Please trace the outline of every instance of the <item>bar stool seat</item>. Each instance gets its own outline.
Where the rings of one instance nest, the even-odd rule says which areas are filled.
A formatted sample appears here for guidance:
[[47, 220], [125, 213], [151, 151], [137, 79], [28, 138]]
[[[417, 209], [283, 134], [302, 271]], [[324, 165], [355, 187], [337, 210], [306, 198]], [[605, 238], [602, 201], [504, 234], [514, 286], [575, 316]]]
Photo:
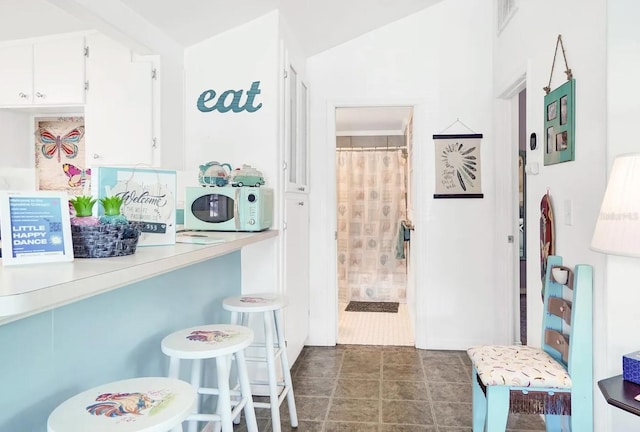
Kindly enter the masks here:
[[[188, 431], [196, 432], [197, 422], [218, 422], [224, 432], [232, 432], [233, 428], [232, 420], [240, 415], [240, 410], [244, 410], [248, 432], [258, 432], [248, 373], [243, 350], [253, 342], [254, 334], [250, 328], [236, 325], [222, 324], [219, 325], [205, 325], [179, 330], [165, 337], [161, 343], [162, 352], [170, 357], [169, 378], [179, 378], [181, 360], [191, 360], [191, 385], [196, 388], [199, 395], [219, 395], [215, 414], [202, 412], [200, 400], [197, 402], [195, 408], [186, 420], [189, 421]], [[203, 359], [216, 359], [217, 388], [205, 387], [202, 381], [202, 363]], [[240, 386], [240, 391], [231, 390], [229, 385], [232, 356], [236, 359], [238, 379]], [[231, 401], [232, 396], [237, 400]]]
[[[269, 388], [269, 402], [254, 402], [254, 407], [271, 408], [272, 432], [281, 432], [281, 427], [279, 407], [286, 397], [288, 404], [291, 427], [298, 427], [298, 421], [293, 386], [287, 354], [284, 330], [283, 309], [288, 305], [285, 297], [273, 294], [266, 295], [253, 295], [230, 297], [223, 300], [223, 308], [231, 312], [231, 323], [247, 326], [251, 314], [262, 314], [265, 339], [264, 344], [253, 344], [252, 347], [259, 347], [264, 350], [264, 357], [247, 357], [247, 361], [267, 363], [268, 382], [252, 380], [252, 384], [262, 385], [266, 384]], [[282, 380], [278, 380], [276, 364], [279, 358], [282, 372]]]
[[47, 420], [47, 432], [153, 432], [182, 431], [181, 423], [193, 412], [197, 398], [196, 389], [188, 383], [180, 380], [163, 377], [148, 377], [118, 381], [102, 385], [88, 390], [71, 397], [54, 409]]

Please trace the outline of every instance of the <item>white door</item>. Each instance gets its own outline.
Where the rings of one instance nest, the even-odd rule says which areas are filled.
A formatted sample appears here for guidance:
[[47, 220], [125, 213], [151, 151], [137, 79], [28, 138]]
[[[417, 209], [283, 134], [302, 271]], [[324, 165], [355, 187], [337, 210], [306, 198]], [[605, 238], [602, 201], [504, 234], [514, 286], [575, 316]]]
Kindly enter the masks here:
[[33, 82], [32, 67], [33, 50], [31, 44], [26, 45], [15, 45], [0, 47], [0, 89], [0, 105], [8, 106], [25, 105], [30, 105], [32, 100], [32, 86]]
[[309, 206], [307, 194], [289, 194], [285, 199], [284, 219], [285, 223], [284, 236], [284, 261], [285, 293], [288, 299], [288, 305], [285, 310], [285, 330], [287, 342], [287, 352], [290, 364], [293, 364], [304, 346], [309, 330]]
[[33, 103], [39, 105], [43, 104], [50, 105], [76, 105], [85, 103], [85, 37], [73, 37], [71, 38], [59, 38], [35, 43], [33, 49]]

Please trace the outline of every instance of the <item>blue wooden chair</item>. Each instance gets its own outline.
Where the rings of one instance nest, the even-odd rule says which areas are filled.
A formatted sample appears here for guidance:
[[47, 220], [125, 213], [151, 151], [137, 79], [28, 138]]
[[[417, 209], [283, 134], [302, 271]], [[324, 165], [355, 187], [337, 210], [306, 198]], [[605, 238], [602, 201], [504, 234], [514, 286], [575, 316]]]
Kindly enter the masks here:
[[[482, 345], [469, 348], [468, 353], [473, 365], [473, 432], [505, 432], [509, 412], [545, 415], [546, 431], [551, 432], [560, 432], [568, 422], [571, 432], [593, 432], [593, 376], [592, 335], [593, 323], [592, 300], [593, 271], [590, 265], [577, 265], [574, 271], [562, 265], [562, 257], [549, 255], [546, 270], [544, 297], [543, 340], [541, 349], [527, 346]], [[565, 286], [556, 281], [552, 274], [554, 267], [569, 271]]]

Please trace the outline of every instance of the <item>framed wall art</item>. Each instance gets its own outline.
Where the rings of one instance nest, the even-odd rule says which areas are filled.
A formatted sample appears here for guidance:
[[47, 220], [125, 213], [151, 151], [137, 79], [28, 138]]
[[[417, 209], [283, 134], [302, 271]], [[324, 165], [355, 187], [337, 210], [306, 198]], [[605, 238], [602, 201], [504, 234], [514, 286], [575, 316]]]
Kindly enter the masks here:
[[544, 125], [545, 129], [544, 166], [575, 160], [575, 80], [571, 79], [559, 87], [544, 96]]
[[176, 199], [177, 171], [152, 168], [132, 167], [98, 166], [94, 168], [93, 195], [102, 198], [108, 196], [119, 196], [124, 200], [120, 211], [131, 221], [143, 222], [142, 233], [138, 242], [138, 246], [175, 245], [176, 225]]
[[85, 145], [84, 138], [85, 128], [83, 116], [53, 116], [49, 117], [34, 117], [35, 156], [37, 185], [38, 190], [66, 191], [70, 196], [85, 194], [90, 190], [91, 171], [85, 164]]
[[436, 181], [434, 198], [438, 199], [445, 198], [484, 198], [481, 189], [481, 180], [480, 145], [483, 134], [472, 134], [433, 135], [435, 151], [435, 169]]

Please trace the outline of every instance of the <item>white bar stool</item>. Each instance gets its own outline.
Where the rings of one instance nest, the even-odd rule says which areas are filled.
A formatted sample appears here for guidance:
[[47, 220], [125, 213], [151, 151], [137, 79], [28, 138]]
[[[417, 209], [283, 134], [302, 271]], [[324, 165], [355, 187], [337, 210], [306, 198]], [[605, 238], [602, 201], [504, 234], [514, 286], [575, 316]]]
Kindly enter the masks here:
[[188, 383], [180, 380], [163, 377], [149, 377], [117, 381], [96, 387], [71, 397], [54, 409], [47, 420], [47, 432], [168, 432], [182, 432], [182, 422], [192, 413], [197, 401], [196, 389]]
[[[267, 362], [268, 382], [261, 382], [253, 380], [251, 384], [268, 384], [269, 390], [269, 402], [254, 402], [254, 407], [271, 408], [272, 432], [281, 432], [279, 407], [286, 396], [292, 428], [298, 427], [298, 421], [293, 388], [286, 348], [282, 311], [287, 303], [285, 297], [274, 295], [254, 295], [250, 296], [230, 297], [223, 300], [223, 308], [231, 312], [231, 323], [247, 325], [250, 313], [259, 313], [263, 315], [264, 324], [265, 342], [263, 347], [265, 351], [265, 357], [253, 358], [248, 356], [247, 361]], [[282, 370], [283, 381], [278, 380], [276, 370], [276, 360], [279, 356]]]
[[[189, 432], [196, 432], [197, 422], [219, 422], [223, 432], [233, 432], [233, 420], [244, 409], [248, 432], [258, 432], [251, 391], [244, 353], [244, 349], [250, 345], [254, 338], [254, 332], [249, 328], [236, 325], [223, 324], [221, 325], [206, 325], [194, 327], [177, 331], [165, 337], [161, 344], [162, 352], [170, 357], [169, 377], [178, 378], [180, 370], [180, 360], [191, 360], [191, 385], [196, 388], [199, 395], [218, 395], [216, 414], [201, 413], [200, 407], [196, 403], [196, 408], [186, 419], [189, 423]], [[202, 360], [216, 358], [217, 388], [202, 387]], [[240, 385], [240, 391], [231, 391], [229, 383], [232, 355], [236, 358], [238, 378]], [[231, 395], [241, 398], [237, 401], [231, 402]]]

